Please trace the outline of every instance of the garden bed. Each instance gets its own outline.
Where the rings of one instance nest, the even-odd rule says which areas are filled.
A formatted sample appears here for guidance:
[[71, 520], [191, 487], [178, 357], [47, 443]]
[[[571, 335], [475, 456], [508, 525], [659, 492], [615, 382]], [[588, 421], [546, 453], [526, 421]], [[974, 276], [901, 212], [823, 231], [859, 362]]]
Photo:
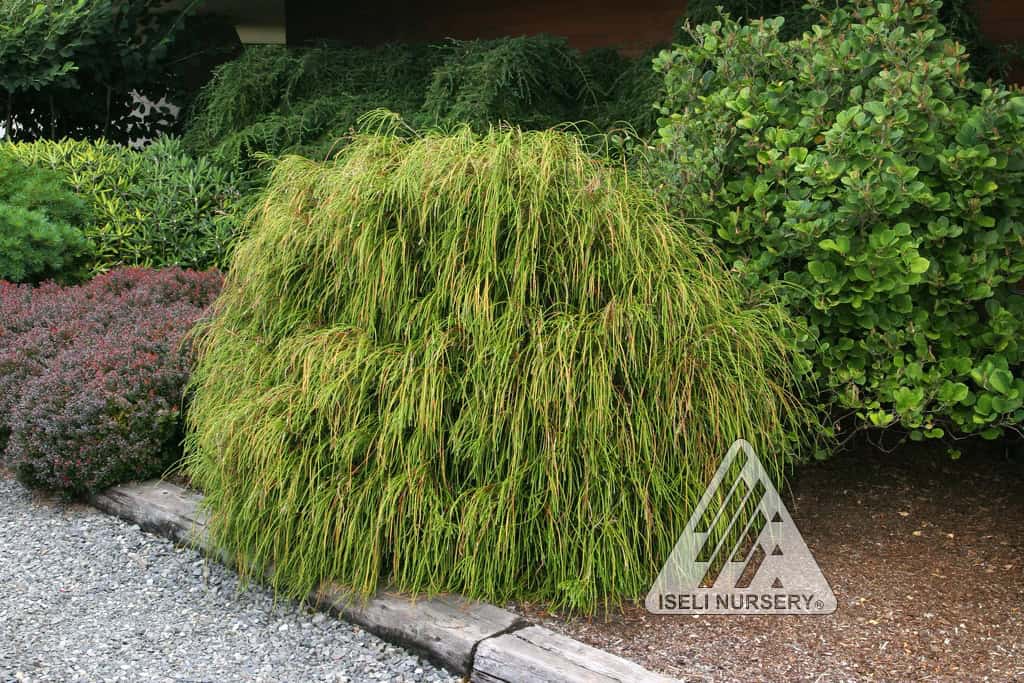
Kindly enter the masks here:
[[601, 619], [565, 619], [528, 604], [515, 609], [550, 628], [638, 662], [651, 669], [690, 680], [742, 681], [819, 680], [1020, 680], [1024, 675], [1024, 536], [1024, 465], [997, 446], [982, 454], [979, 449], [964, 448], [970, 455], [953, 462], [940, 449], [905, 448], [889, 454], [864, 446], [845, 456], [798, 470], [786, 498], [793, 517], [839, 600], [839, 609], [829, 616], [656, 616], [639, 605]]

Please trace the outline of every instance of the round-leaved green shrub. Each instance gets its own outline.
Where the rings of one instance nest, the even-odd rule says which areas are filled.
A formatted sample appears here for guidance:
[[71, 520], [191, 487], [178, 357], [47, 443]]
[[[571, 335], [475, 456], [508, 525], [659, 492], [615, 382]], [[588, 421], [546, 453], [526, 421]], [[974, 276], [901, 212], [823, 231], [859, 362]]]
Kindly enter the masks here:
[[1024, 303], [1019, 284], [1024, 276], [1024, 95], [999, 85], [973, 82], [962, 46], [945, 38], [936, 0], [907, 0], [896, 3], [853, 2], [798, 38], [781, 40], [779, 18], [742, 25], [728, 19], [698, 27], [695, 44], [663, 52], [656, 65], [666, 76], [660, 128], [665, 188], [685, 215], [706, 217], [704, 224], [752, 289], [780, 284], [785, 304], [806, 322], [811, 333], [799, 339], [813, 358], [815, 374], [830, 392], [837, 414], [855, 415], [861, 424], [882, 427], [899, 424], [915, 438], [972, 433], [994, 438], [1023, 420]]

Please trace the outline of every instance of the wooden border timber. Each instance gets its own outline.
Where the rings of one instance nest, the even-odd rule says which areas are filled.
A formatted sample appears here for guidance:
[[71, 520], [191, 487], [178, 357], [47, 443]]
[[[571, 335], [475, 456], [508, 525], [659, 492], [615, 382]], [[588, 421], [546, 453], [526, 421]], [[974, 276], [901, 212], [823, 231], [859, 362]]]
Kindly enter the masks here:
[[[418, 652], [434, 662], [477, 683], [661, 683], [676, 680], [649, 671], [632, 662], [535, 625], [497, 606], [449, 595], [415, 599], [383, 591], [365, 601], [335, 585], [324, 584], [309, 597], [310, 604], [360, 626], [384, 639]], [[144, 530], [199, 549], [223, 561], [225, 556], [214, 548], [206, 532], [206, 516], [201, 507], [202, 496], [164, 480], [117, 486], [93, 497], [92, 504], [103, 511], [140, 526]]]

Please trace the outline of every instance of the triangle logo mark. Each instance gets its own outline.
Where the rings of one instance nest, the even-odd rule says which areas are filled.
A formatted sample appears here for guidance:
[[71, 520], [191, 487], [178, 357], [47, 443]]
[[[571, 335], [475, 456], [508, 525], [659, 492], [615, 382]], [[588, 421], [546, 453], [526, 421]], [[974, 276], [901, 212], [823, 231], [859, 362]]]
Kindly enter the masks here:
[[835, 596], [792, 519], [773, 482], [750, 444], [742, 439], [734, 443], [718, 468], [647, 596], [644, 604], [650, 612], [660, 614], [830, 614], [838, 605]]

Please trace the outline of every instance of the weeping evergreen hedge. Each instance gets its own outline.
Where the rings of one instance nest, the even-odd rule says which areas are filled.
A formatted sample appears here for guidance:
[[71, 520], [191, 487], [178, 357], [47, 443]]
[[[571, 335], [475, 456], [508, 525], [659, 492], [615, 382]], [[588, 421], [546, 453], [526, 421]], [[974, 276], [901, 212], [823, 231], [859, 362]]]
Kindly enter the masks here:
[[630, 129], [643, 137], [657, 131], [655, 102], [663, 79], [652, 69], [652, 54], [639, 59], [625, 59], [613, 50], [595, 50], [585, 54], [571, 48], [565, 38], [537, 35], [427, 44], [393, 44], [375, 47], [331, 46], [299, 48], [276, 45], [247, 46], [239, 58], [219, 66], [188, 112], [184, 144], [191, 152], [247, 176], [258, 186], [265, 180], [264, 155], [295, 154], [320, 159], [333, 157], [366, 112], [383, 107], [399, 113], [417, 127], [445, 127], [467, 124], [479, 133], [500, 122], [531, 129], [544, 129], [570, 120], [589, 132]]
[[789, 322], [777, 306], [750, 302], [703, 240], [670, 216], [646, 187], [619, 168], [589, 158], [578, 139], [565, 133], [494, 130], [480, 136], [465, 128], [403, 139], [388, 132], [357, 135], [332, 163], [288, 157], [276, 167], [247, 239], [241, 244], [212, 319], [200, 331], [187, 447], [189, 474], [206, 495], [215, 540], [233, 554], [244, 574], [265, 575], [285, 594], [304, 597], [320, 580], [331, 579], [365, 593], [382, 586], [418, 592], [454, 591], [482, 599], [530, 598], [587, 611], [646, 593], [721, 456], [738, 436], [753, 441], [777, 473], [811, 420], [794, 395], [793, 355], [775, 331]]

